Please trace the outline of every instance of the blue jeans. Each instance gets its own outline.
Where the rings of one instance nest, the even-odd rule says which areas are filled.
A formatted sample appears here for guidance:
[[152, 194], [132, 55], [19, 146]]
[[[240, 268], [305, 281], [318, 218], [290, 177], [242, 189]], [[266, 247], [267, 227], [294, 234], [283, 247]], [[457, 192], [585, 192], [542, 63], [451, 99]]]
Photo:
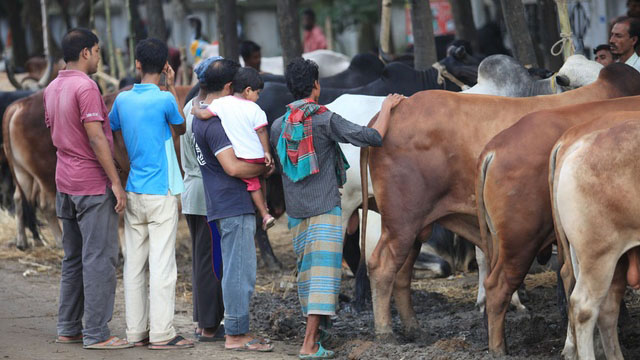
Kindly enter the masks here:
[[224, 315], [225, 333], [229, 335], [241, 335], [249, 332], [249, 305], [255, 287], [256, 275], [256, 252], [254, 240], [256, 228], [255, 214], [245, 214], [237, 216], [219, 219], [216, 222], [221, 238], [222, 261], [223, 265], [222, 290], [225, 311]]

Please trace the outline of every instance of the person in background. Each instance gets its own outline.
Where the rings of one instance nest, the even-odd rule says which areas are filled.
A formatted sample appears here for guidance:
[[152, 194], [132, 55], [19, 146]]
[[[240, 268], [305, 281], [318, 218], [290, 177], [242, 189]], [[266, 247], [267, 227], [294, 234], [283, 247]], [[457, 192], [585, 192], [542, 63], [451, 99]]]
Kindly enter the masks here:
[[192, 241], [192, 283], [193, 305], [193, 320], [196, 324], [195, 335], [199, 342], [224, 341], [224, 325], [220, 323], [224, 317], [224, 307], [221, 284], [212, 268], [213, 258], [213, 236], [219, 238], [218, 232], [212, 233], [207, 222], [205, 197], [202, 177], [195, 148], [195, 142], [192, 130], [193, 115], [191, 111], [193, 105], [204, 101], [208, 94], [206, 83], [204, 79], [204, 72], [210, 64], [223, 58], [221, 57], [212, 57], [202, 61], [194, 71], [200, 82], [200, 91], [194, 99], [185, 104], [183, 111], [186, 117], [186, 131], [180, 138], [181, 165], [184, 171], [184, 190], [181, 195], [182, 211], [186, 219]]
[[328, 336], [327, 330], [331, 324], [330, 317], [335, 315], [342, 275], [341, 267], [343, 246], [340, 189], [346, 181], [346, 171], [348, 165], [338, 143], [347, 143], [361, 147], [382, 145], [382, 141], [388, 127], [391, 111], [404, 97], [396, 94], [390, 95], [384, 100], [376, 121], [371, 128], [354, 124], [317, 103], [320, 95], [319, 72], [317, 64], [310, 60], [295, 58], [287, 65], [285, 77], [288, 88], [296, 100], [287, 106], [288, 110], [285, 115], [274, 122], [271, 129], [271, 142], [276, 149], [281, 169], [285, 199], [294, 250], [297, 258], [298, 278], [298, 292], [302, 313], [307, 318], [305, 338], [299, 353], [299, 359], [333, 358], [334, 352], [323, 348], [322, 343]]
[[45, 124], [49, 127], [57, 158], [55, 178], [56, 186], [56, 213], [62, 225], [64, 257], [62, 263], [56, 343], [82, 343], [85, 349], [119, 349], [134, 346], [125, 340], [110, 335], [108, 324], [112, 317], [116, 290], [116, 267], [118, 252], [118, 216], [126, 207], [126, 195], [120, 181], [113, 158], [113, 138], [107, 115], [107, 110], [96, 83], [87, 76], [96, 72], [100, 58], [100, 49], [98, 37], [88, 29], [76, 28], [69, 31], [61, 41], [66, 70], [61, 70], [57, 78], [48, 85], [44, 92]]
[[305, 53], [321, 49], [327, 49], [327, 42], [323, 32], [320, 27], [315, 24], [316, 18], [315, 12], [311, 9], [308, 8], [303, 11], [302, 23], [304, 31], [303, 36], [303, 50]]
[[614, 59], [612, 54], [610, 45], [606, 44], [601, 44], [596, 47], [593, 51], [594, 55], [594, 60], [604, 66], [606, 66], [614, 62]]
[[[125, 244], [123, 277], [128, 340], [138, 346], [147, 346], [151, 349], [162, 350], [193, 347], [193, 342], [177, 335], [173, 323], [175, 304], [175, 287], [177, 276], [175, 245], [178, 221], [178, 196], [184, 188], [172, 138], [170, 125], [179, 136], [185, 132], [184, 118], [177, 104], [177, 96], [174, 84], [175, 74], [167, 62], [168, 52], [167, 45], [159, 39], [149, 38], [138, 43], [135, 50], [136, 68], [142, 75], [140, 84], [135, 84], [131, 90], [119, 93], [114, 102], [109, 118], [115, 139], [120, 145], [124, 142], [130, 162], [130, 169], [127, 182], [127, 205], [124, 217], [124, 240]], [[166, 85], [169, 91], [161, 91], [158, 85], [163, 74], [166, 78]], [[147, 280], [147, 263], [149, 276]]]
[[616, 20], [611, 30], [611, 35], [609, 41], [611, 52], [614, 56], [618, 58], [618, 62], [624, 63], [633, 67], [640, 72], [640, 59], [635, 52], [640, 34], [640, 19], [628, 17], [621, 17]]
[[245, 66], [253, 68], [259, 72], [261, 72], [260, 68], [261, 64], [261, 48], [258, 44], [254, 42], [249, 40], [241, 41], [240, 48], [240, 55], [242, 56]]

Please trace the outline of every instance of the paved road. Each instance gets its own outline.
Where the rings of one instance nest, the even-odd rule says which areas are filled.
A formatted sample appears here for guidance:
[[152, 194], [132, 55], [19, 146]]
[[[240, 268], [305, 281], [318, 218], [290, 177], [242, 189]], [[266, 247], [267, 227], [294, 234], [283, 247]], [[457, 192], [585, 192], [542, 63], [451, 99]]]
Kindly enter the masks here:
[[[277, 341], [275, 352], [261, 354], [245, 352], [233, 352], [224, 350], [223, 343], [196, 344], [195, 348], [186, 350], [152, 351], [142, 348], [104, 351], [90, 350], [83, 350], [80, 344], [64, 345], [55, 344], [59, 274], [39, 274], [25, 278], [21, 275], [28, 267], [12, 260], [1, 260], [0, 265], [0, 359], [38, 360], [87, 359], [205, 359], [291, 359], [296, 357], [298, 347], [294, 344], [287, 344]], [[190, 305], [183, 301], [177, 300], [174, 324], [181, 334], [190, 336], [193, 329]], [[124, 336], [125, 331], [124, 310], [122, 287], [120, 282], [117, 291], [114, 315], [110, 325], [113, 335]]]

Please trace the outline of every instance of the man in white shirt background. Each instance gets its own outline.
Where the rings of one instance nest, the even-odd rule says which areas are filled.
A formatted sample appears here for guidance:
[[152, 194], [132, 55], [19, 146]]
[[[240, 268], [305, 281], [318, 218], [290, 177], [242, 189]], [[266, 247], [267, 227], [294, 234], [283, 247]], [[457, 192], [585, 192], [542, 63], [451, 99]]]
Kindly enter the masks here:
[[622, 17], [617, 19], [611, 30], [611, 35], [609, 41], [611, 47], [611, 51], [613, 55], [618, 57], [618, 61], [634, 67], [636, 70], [640, 71], [640, 59], [635, 52], [635, 47], [637, 46], [640, 33], [640, 20], [636, 18], [626, 17]]

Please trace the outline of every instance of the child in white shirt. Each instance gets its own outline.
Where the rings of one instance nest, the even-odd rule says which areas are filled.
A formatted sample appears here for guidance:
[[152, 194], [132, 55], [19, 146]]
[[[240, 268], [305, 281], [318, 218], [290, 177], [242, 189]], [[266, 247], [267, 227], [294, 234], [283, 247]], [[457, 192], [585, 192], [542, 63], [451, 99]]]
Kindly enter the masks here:
[[[236, 157], [251, 163], [260, 163], [270, 166], [273, 161], [269, 145], [267, 127], [268, 123], [265, 112], [255, 103], [264, 84], [260, 75], [254, 68], [244, 67], [238, 70], [232, 82], [232, 86], [234, 94], [213, 100], [207, 108], [191, 108], [194, 115], [201, 119], [208, 119], [214, 116], [219, 117], [226, 134], [230, 141]], [[247, 185], [247, 189], [262, 219], [262, 226], [264, 231], [274, 225], [275, 219], [269, 214], [265, 200], [266, 196], [264, 185], [259, 177], [242, 179]]]

